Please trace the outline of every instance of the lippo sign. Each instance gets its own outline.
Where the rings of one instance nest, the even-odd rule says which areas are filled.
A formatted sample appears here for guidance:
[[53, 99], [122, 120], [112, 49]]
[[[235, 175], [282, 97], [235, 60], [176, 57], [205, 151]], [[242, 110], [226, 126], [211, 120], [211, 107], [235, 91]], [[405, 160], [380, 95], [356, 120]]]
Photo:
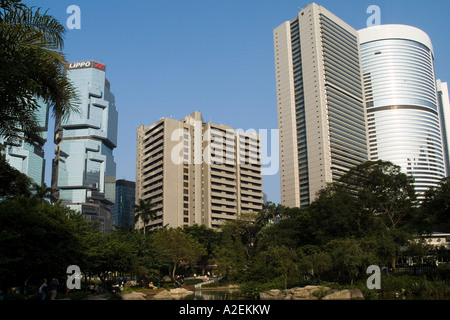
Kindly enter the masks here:
[[106, 71], [106, 65], [93, 61], [83, 61], [81, 62], [76, 62], [70, 63], [68, 69], [72, 70], [75, 69], [80, 69], [93, 68], [98, 69], [104, 71]]

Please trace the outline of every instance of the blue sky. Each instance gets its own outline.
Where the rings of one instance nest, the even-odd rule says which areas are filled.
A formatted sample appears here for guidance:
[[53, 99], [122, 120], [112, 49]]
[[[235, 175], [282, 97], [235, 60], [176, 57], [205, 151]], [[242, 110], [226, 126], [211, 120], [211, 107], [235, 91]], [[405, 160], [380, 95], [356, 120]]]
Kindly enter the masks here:
[[[39, 1], [28, 0], [26, 4], [46, 9], [64, 25], [70, 15], [66, 11], [71, 4], [81, 8], [81, 30], [67, 30], [64, 51], [69, 61], [94, 60], [107, 64], [107, 73], [119, 112], [118, 146], [114, 151], [117, 168], [117, 179], [135, 180], [136, 129], [140, 124], [149, 125], [163, 117], [180, 119], [196, 110], [202, 112], [204, 120], [244, 129], [277, 129], [276, 99], [273, 45], [273, 29], [296, 16], [298, 10], [311, 2], [295, 0], [68, 0]], [[449, 28], [450, 0], [341, 0], [316, 1], [355, 28], [364, 28], [370, 15], [365, 12], [369, 5], [377, 5], [381, 8], [381, 24], [405, 24], [420, 28], [429, 35], [434, 47], [436, 76], [444, 81], [450, 81], [450, 66], [447, 60], [450, 56]], [[270, 201], [280, 203], [279, 175], [268, 175], [263, 178], [265, 191]], [[54, 145], [51, 138], [46, 145], [46, 184], [51, 185], [51, 160], [53, 156]]]

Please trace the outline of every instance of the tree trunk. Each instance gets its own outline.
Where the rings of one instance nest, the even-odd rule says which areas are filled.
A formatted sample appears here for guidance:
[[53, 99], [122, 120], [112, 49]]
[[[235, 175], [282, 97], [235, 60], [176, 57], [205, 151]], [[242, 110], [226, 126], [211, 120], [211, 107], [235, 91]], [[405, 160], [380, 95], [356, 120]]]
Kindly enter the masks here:
[[174, 266], [172, 272], [172, 281], [176, 282], [175, 281], [175, 276], [177, 264], [175, 261]]

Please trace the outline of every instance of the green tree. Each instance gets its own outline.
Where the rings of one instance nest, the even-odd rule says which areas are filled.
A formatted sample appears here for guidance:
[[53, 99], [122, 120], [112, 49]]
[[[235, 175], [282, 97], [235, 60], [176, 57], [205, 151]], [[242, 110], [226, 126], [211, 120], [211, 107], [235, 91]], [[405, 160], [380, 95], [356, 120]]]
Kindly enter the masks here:
[[28, 197], [31, 196], [30, 185], [31, 187], [31, 179], [10, 165], [3, 156], [0, 156], [0, 198], [12, 198], [21, 195]]
[[272, 281], [277, 278], [281, 279], [282, 284], [285, 290], [290, 283], [294, 283], [298, 278], [298, 274], [297, 255], [294, 249], [291, 249], [284, 246], [270, 246], [268, 250], [259, 252], [255, 258], [254, 264], [251, 269], [251, 273], [254, 274], [254, 278], [267, 282]]
[[194, 265], [200, 258], [202, 256], [206, 254], [205, 248], [195, 239], [191, 236], [183, 232], [180, 228], [174, 229], [172, 228], [168, 229], [164, 228], [158, 230], [152, 234], [153, 243], [157, 249], [159, 254], [171, 263], [171, 277], [174, 282], [175, 280], [176, 268], [181, 264], [185, 264]]
[[320, 276], [325, 272], [331, 270], [333, 265], [331, 257], [329, 253], [324, 251], [317, 246], [311, 245], [301, 246], [297, 251], [298, 257], [298, 265], [300, 270], [305, 273], [309, 273], [313, 276], [317, 276], [317, 277], [320, 282]]
[[358, 278], [362, 272], [365, 272], [367, 266], [371, 264], [373, 257], [371, 254], [366, 252], [363, 248], [360, 241], [353, 239], [345, 239], [341, 240], [331, 240], [325, 247], [325, 251], [331, 256], [333, 264], [333, 270], [339, 274], [346, 275], [349, 280], [351, 285], [353, 286], [354, 280]]
[[198, 263], [202, 265], [202, 272], [204, 273], [208, 264], [208, 263], [212, 262], [213, 258], [213, 254], [219, 245], [219, 235], [217, 231], [211, 228], [208, 228], [204, 225], [199, 225], [195, 224], [191, 226], [183, 226], [183, 232], [190, 235], [200, 243], [206, 250], [206, 254], [199, 258]]
[[311, 227], [313, 230], [313, 240], [315, 244], [323, 245], [334, 239], [342, 239], [352, 237], [361, 237], [375, 227], [374, 216], [364, 211], [359, 197], [355, 197], [349, 188], [337, 182], [329, 185], [325, 188], [318, 192], [317, 199], [307, 208], [310, 215]]
[[134, 208], [135, 219], [135, 223], [139, 221], [143, 221], [144, 225], [144, 234], [145, 232], [147, 223], [156, 219], [157, 215], [157, 210], [154, 209], [156, 205], [149, 199], [143, 200], [145, 199], [140, 199], [139, 198], [137, 206], [136, 204]]
[[23, 137], [29, 142], [43, 143], [35, 113], [38, 108], [38, 98], [50, 105], [53, 115], [57, 118], [67, 118], [71, 112], [77, 112], [77, 100], [76, 91], [64, 74], [67, 62], [62, 52], [65, 29], [56, 19], [38, 9], [29, 8], [18, 1], [3, 0], [0, 4], [0, 64], [3, 68], [0, 77], [0, 135], [5, 136], [9, 142]]
[[218, 271], [229, 280], [235, 280], [244, 273], [247, 263], [246, 254], [241, 239], [241, 234], [230, 224], [225, 224], [222, 229], [220, 243], [219, 247], [214, 251], [214, 257], [218, 265]]
[[423, 219], [421, 224], [422, 228], [421, 232], [425, 231], [428, 232], [436, 231], [443, 232], [450, 232], [450, 178], [448, 177], [441, 180], [437, 186], [431, 188], [425, 192], [424, 199], [421, 205], [421, 209], [423, 214]]
[[58, 277], [65, 276], [67, 266], [80, 263], [84, 256], [80, 239], [76, 234], [79, 224], [88, 223], [83, 219], [78, 219], [76, 213], [71, 210], [60, 205], [53, 205], [47, 202], [38, 201], [34, 198], [20, 196], [0, 202], [0, 282], [2, 287], [22, 285], [29, 282], [38, 281], [44, 277]]
[[400, 171], [401, 167], [388, 161], [377, 160], [379, 161], [368, 161], [351, 169], [343, 176], [338, 180], [340, 185], [353, 193], [361, 203], [361, 208], [366, 212], [371, 215], [387, 229], [393, 230], [403, 225], [406, 221], [412, 217], [416, 203], [416, 195], [413, 184], [413, 178]]

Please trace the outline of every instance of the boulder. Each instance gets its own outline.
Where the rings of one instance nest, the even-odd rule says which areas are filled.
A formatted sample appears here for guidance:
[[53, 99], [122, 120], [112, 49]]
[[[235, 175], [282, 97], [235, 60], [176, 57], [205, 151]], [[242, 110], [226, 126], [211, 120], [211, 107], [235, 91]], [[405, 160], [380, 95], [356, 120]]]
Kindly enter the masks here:
[[351, 297], [352, 300], [363, 300], [365, 299], [362, 291], [358, 289], [350, 289]]
[[306, 286], [304, 287], [297, 287], [290, 290], [289, 294], [291, 295], [291, 299], [294, 300], [314, 300], [318, 299], [318, 297], [314, 295], [314, 292], [321, 290], [325, 290], [324, 289], [328, 291], [329, 289], [328, 287], [316, 286]]
[[170, 289], [170, 294], [175, 295], [190, 295], [195, 293], [192, 291], [190, 291], [184, 288], [177, 288], [173, 289]]
[[329, 294], [327, 294], [324, 298], [323, 296], [322, 300], [351, 300], [352, 298], [351, 291], [346, 289], [347, 290], [337, 291], [333, 293]]
[[164, 290], [159, 292], [151, 298], [153, 299], [151, 300], [169, 300], [173, 299], [173, 298], [172, 294], [168, 291], [166, 290]]
[[171, 289], [170, 291], [164, 290], [159, 292], [151, 298], [153, 299], [151, 300], [168, 300], [177, 299], [177, 300], [185, 297], [185, 296], [194, 294], [195, 293], [184, 288], [177, 288], [175, 289]]
[[285, 300], [286, 296], [281, 290], [275, 289], [271, 289], [273, 290], [270, 290], [260, 293], [260, 299], [263, 300]]
[[361, 300], [365, 298], [361, 290], [357, 289], [338, 290], [327, 287], [319, 286], [306, 286], [304, 287], [297, 287], [283, 291], [279, 290], [270, 290], [260, 293], [260, 299], [263, 300], [316, 300], [320, 299], [327, 300]]
[[138, 292], [133, 292], [126, 294], [122, 295], [122, 300], [148, 300], [145, 298], [145, 294]]

